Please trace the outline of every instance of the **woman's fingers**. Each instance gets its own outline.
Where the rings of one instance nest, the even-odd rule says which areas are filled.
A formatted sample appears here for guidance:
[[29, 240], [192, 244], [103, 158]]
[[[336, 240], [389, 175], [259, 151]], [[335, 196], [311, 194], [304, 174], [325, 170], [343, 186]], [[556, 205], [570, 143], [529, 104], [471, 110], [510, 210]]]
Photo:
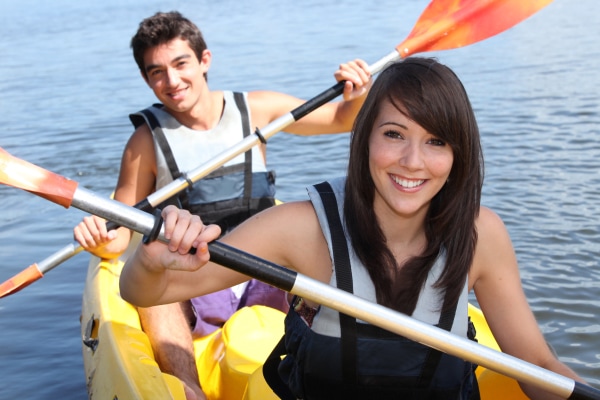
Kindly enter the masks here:
[[195, 215], [190, 214], [187, 210], [180, 210], [173, 206], [168, 206], [163, 212], [165, 236], [169, 241], [168, 247], [170, 251], [185, 254], [189, 253], [191, 248], [194, 247], [203, 252], [207, 253], [207, 243], [218, 238], [220, 234], [220, 228], [215, 225], [204, 225], [200, 217]]

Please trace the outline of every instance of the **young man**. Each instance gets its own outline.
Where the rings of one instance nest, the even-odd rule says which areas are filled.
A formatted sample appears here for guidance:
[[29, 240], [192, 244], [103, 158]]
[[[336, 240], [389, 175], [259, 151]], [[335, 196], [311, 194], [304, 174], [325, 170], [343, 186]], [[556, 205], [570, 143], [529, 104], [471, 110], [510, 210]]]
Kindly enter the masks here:
[[[299, 106], [304, 101], [285, 94], [267, 91], [240, 93], [210, 90], [206, 80], [212, 57], [198, 27], [177, 12], [158, 13], [142, 21], [131, 43], [135, 59], [143, 78], [161, 103], [131, 115], [135, 130], [124, 150], [118, 182], [114, 194], [115, 199], [129, 205], [135, 204], [183, 173], [195, 168], [243, 139], [252, 127], [262, 127]], [[263, 304], [286, 310], [285, 294], [255, 280], [243, 287], [192, 300], [194, 311], [189, 302], [139, 309], [141, 323], [151, 342], [158, 363], [163, 371], [174, 375], [183, 381], [188, 399], [203, 399], [195, 363], [190, 326], [197, 319], [193, 335], [205, 335], [216, 329], [240, 306], [255, 304]], [[225, 232], [253, 214], [274, 204], [274, 177], [266, 168], [266, 147], [262, 145], [254, 148], [198, 182], [178, 198], [180, 205], [195, 213], [201, 213], [208, 222], [219, 224]], [[288, 127], [287, 132], [303, 135], [348, 132], [370, 86], [371, 78], [364, 60], [357, 60], [341, 65], [334, 75], [338, 81], [345, 80], [344, 101], [326, 104]], [[74, 230], [74, 238], [88, 251], [102, 258], [114, 258], [125, 250], [131, 237], [131, 232], [123, 227], [107, 233], [103, 219], [91, 216], [85, 218]]]

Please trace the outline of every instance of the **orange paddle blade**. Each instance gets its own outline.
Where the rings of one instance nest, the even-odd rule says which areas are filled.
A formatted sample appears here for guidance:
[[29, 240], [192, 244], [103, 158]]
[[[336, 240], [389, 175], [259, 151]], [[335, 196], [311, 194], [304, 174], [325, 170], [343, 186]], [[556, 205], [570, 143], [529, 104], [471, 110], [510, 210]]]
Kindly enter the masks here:
[[551, 0], [433, 0], [421, 15], [415, 26], [407, 38], [395, 48], [402, 58], [420, 52], [443, 50], [461, 47], [486, 39], [508, 29], [532, 15], [553, 1]]
[[70, 206], [78, 183], [44, 169], [28, 162], [15, 157], [11, 155], [0, 147], [0, 183], [31, 192], [67, 208]]
[[32, 264], [32, 265], [20, 272], [16, 275], [10, 279], [0, 285], [0, 298], [10, 295], [17, 292], [43, 277], [43, 275], [36, 264]]

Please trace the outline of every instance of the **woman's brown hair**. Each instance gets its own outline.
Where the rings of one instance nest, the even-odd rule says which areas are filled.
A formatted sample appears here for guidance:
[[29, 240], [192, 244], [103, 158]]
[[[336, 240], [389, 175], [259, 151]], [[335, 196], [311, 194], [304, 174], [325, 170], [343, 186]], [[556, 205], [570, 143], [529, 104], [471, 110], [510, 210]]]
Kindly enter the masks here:
[[[445, 269], [435, 285], [449, 296], [449, 306], [455, 304], [459, 298], [472, 262], [477, 238], [475, 223], [479, 210], [483, 177], [483, 159], [478, 128], [472, 108], [464, 87], [458, 78], [449, 68], [430, 58], [411, 57], [388, 66], [375, 81], [355, 122], [351, 138], [349, 163], [345, 192], [344, 216], [353, 247], [358, 257], [366, 267], [375, 285], [378, 303], [410, 315], [414, 311], [420, 292], [432, 267], [439, 256], [445, 253], [446, 258]], [[423, 128], [445, 142], [452, 148], [454, 159], [448, 181], [432, 200], [425, 222], [426, 247], [420, 255], [410, 259], [402, 266], [397, 265], [378, 223], [373, 206], [375, 189], [369, 168], [369, 137], [383, 102], [390, 102]]]

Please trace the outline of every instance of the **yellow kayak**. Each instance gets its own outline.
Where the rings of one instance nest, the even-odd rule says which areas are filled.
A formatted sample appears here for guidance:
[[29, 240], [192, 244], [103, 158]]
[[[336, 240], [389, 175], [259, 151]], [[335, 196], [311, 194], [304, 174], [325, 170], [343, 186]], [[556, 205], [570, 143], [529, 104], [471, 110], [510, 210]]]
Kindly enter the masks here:
[[[83, 296], [81, 322], [83, 359], [89, 399], [166, 399], [185, 400], [183, 386], [177, 378], [161, 372], [154, 358], [148, 338], [141, 329], [136, 309], [120, 298], [118, 283], [123, 264], [120, 260], [109, 261], [91, 257]], [[237, 312], [223, 328], [206, 337], [196, 340], [195, 349], [200, 380], [209, 399], [246, 400], [262, 400], [277, 399], [262, 377], [261, 366], [283, 334], [283, 313], [266, 307], [255, 306], [244, 308]], [[515, 381], [489, 370], [479, 367], [476, 372], [483, 400], [510, 399], [527, 399]], [[499, 349], [480, 310], [469, 304], [469, 314], [475, 324], [479, 343], [492, 348]]]

